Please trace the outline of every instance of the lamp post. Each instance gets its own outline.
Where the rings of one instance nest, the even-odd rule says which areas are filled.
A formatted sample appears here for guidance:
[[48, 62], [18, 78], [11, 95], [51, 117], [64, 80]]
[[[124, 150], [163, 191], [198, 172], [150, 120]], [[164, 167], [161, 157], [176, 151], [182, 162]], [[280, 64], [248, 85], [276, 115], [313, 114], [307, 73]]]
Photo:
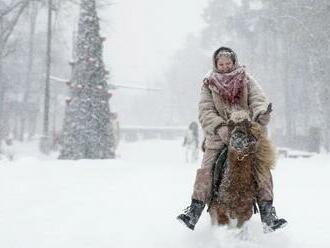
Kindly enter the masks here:
[[52, 0], [48, 0], [48, 12], [47, 33], [47, 38], [46, 59], [46, 76], [45, 81], [44, 102], [44, 106], [43, 127], [43, 131], [42, 136], [40, 142], [40, 151], [46, 154], [48, 154], [50, 150], [49, 128], [49, 116], [50, 94], [50, 82], [51, 60], [51, 47], [52, 29], [51, 31], [52, 25]]

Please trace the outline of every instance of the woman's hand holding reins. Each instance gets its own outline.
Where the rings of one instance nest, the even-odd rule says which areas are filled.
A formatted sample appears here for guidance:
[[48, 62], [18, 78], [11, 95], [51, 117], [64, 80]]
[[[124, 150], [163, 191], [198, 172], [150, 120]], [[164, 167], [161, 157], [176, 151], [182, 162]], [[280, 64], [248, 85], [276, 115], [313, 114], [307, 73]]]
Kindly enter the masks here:
[[257, 121], [260, 125], [265, 126], [269, 123], [271, 115], [270, 117], [270, 113], [262, 113], [264, 114], [260, 114], [257, 120]]
[[217, 134], [219, 135], [221, 139], [224, 143], [224, 144], [228, 144], [229, 140], [229, 135], [228, 126], [220, 126], [217, 130]]

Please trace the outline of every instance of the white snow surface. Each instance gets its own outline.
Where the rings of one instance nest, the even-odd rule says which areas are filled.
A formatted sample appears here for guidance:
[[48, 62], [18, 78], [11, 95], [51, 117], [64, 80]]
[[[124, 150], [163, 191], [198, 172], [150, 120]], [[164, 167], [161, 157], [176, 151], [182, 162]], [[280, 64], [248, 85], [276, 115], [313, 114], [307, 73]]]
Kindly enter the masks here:
[[330, 247], [329, 226], [330, 216], [329, 195], [330, 155], [318, 155], [311, 158], [280, 159], [274, 172], [275, 204], [278, 216], [287, 218], [289, 224], [285, 229], [269, 234], [263, 234], [258, 214], [254, 216], [247, 225], [248, 229], [246, 239], [239, 238], [237, 229], [211, 226], [207, 212], [204, 212], [195, 230], [191, 231], [177, 221], [176, 217], [190, 202], [190, 197], [196, 170], [200, 163], [188, 164], [184, 162], [184, 151], [181, 145], [183, 140], [163, 141], [157, 140], [120, 144], [120, 158], [113, 160], [97, 160], [63, 161], [55, 159], [56, 153], [47, 158], [38, 154], [36, 143], [26, 144], [15, 147], [19, 152], [14, 161], [0, 161], [0, 248], [130, 248], [134, 247], [153, 248], [227, 248], [288, 247], [307, 248]]

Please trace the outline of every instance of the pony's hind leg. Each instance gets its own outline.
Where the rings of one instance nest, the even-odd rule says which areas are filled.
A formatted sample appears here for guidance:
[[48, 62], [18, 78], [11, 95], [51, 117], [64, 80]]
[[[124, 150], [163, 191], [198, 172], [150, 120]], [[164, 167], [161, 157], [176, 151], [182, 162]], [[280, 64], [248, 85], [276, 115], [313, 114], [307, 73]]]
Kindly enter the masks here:
[[213, 206], [210, 206], [208, 211], [211, 219], [211, 223], [212, 225], [216, 225], [218, 224], [217, 220], [216, 211]]

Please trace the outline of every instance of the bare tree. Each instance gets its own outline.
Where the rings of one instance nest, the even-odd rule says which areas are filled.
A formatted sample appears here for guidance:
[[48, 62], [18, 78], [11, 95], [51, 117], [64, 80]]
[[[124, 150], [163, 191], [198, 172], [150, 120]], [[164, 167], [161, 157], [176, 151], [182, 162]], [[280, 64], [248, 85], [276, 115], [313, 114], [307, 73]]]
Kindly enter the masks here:
[[[0, 11], [0, 120], [4, 119], [4, 108], [3, 110], [4, 103], [4, 99], [7, 88], [6, 82], [3, 78], [3, 61], [5, 57], [13, 51], [14, 47], [9, 44], [9, 39], [13, 32], [17, 24], [19, 19], [27, 6], [29, 1], [27, 0], [21, 1], [13, 1], [8, 5], [2, 4]], [[4, 133], [5, 126], [2, 120], [0, 123], [0, 144], [3, 137]]]
[[[25, 89], [23, 99], [23, 106], [28, 107], [29, 103], [30, 94], [31, 88], [32, 76], [31, 78], [32, 73], [34, 57], [34, 50], [35, 46], [34, 44], [34, 40], [36, 25], [36, 21], [38, 13], [38, 3], [32, 0], [29, 4], [29, 28], [28, 49], [28, 55], [27, 68], [25, 82]], [[25, 130], [26, 126], [26, 121], [29, 115], [25, 110], [21, 115], [20, 136], [20, 140], [23, 141], [24, 139]]]

